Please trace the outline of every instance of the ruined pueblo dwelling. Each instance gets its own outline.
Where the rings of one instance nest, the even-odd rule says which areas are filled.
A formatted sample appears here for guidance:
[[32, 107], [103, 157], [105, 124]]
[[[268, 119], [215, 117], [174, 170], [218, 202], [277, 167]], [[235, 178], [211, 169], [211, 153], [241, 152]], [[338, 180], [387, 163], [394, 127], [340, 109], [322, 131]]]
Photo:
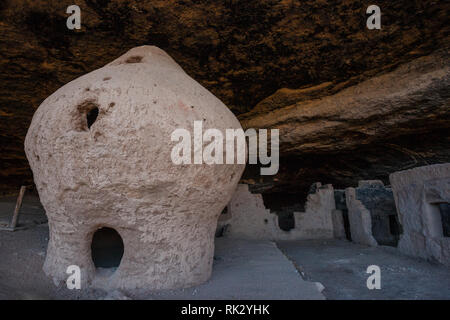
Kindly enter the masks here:
[[[450, 1], [380, 0], [371, 4], [355, 0], [322, 1], [312, 0], [235, 0], [213, 1], [179, 0], [3, 0], [0, 5], [0, 297], [30, 297], [29, 290], [57, 298], [99, 298], [101, 292], [116, 297], [163, 298], [248, 299], [261, 298], [450, 299], [450, 47]], [[366, 289], [365, 275], [368, 265], [380, 266], [383, 290]], [[245, 131], [242, 153], [238, 144], [230, 146], [239, 161], [229, 162], [227, 130]], [[67, 288], [70, 266], [80, 267], [80, 291]], [[208, 148], [220, 140], [202, 135], [209, 129], [224, 138], [221, 150]], [[220, 156], [224, 163], [204, 161], [205, 152], [215, 159]], [[176, 149], [189, 140], [189, 148]], [[180, 132], [192, 134], [186, 140]]]

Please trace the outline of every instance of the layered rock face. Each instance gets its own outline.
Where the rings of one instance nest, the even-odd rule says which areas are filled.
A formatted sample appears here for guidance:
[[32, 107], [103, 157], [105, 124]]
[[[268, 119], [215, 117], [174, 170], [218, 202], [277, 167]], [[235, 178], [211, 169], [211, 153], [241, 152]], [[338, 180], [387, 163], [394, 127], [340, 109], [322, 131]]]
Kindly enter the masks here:
[[116, 230], [123, 240], [124, 252], [120, 264], [114, 274], [104, 282], [114, 288], [131, 288], [142, 287], [158, 289], [184, 287], [198, 284], [207, 280], [211, 273], [214, 248], [214, 235], [218, 216], [230, 199], [246, 165], [230, 164], [191, 164], [175, 165], [170, 158], [175, 142], [170, 141], [174, 129], [184, 128], [191, 132], [195, 121], [202, 121], [204, 129], [213, 128], [224, 132], [228, 128], [242, 128], [234, 115], [222, 102], [191, 78], [163, 51], [155, 47], [146, 46], [135, 48], [103, 67], [68, 83], [46, 99], [35, 113], [25, 141], [25, 149], [39, 194], [49, 220], [50, 236], [44, 271], [57, 280], [67, 279], [66, 269], [71, 265], [80, 266], [84, 283], [96, 280], [97, 274], [91, 255], [91, 244], [95, 231], [104, 227]]
[[[448, 50], [441, 50], [429, 56], [419, 58], [401, 66], [393, 71], [367, 80], [329, 96], [318, 98], [306, 98], [304, 90], [281, 90], [270, 97], [270, 104], [274, 109], [269, 111], [264, 108], [269, 102], [262, 103], [249, 113], [240, 115], [241, 122], [244, 128], [276, 128], [280, 130], [280, 152], [287, 160], [279, 164], [281, 169], [278, 180], [295, 185], [295, 179], [306, 178], [316, 175], [326, 181], [332, 181], [338, 186], [349, 184], [357, 177], [370, 177], [370, 175], [387, 180], [381, 172], [411, 167], [430, 162], [445, 162], [448, 157], [449, 149], [445, 149], [449, 142], [448, 130], [441, 129], [450, 127], [450, 56]], [[269, 188], [276, 187], [276, 183], [269, 182]], [[292, 170], [297, 171], [296, 175], [292, 175]], [[314, 164], [316, 169], [309, 171]]]
[[[332, 152], [337, 149], [353, 149], [359, 145], [367, 145], [383, 137], [391, 138], [414, 133], [420, 130], [427, 130], [426, 125], [430, 120], [438, 127], [445, 127], [448, 123], [450, 100], [449, 86], [450, 82], [450, 53], [446, 50], [421, 58], [401, 66], [392, 72], [366, 80], [359, 84], [342, 90], [335, 94], [320, 98], [305, 99], [305, 90], [281, 90], [270, 97], [270, 102], [264, 101], [258, 105], [250, 112], [240, 116], [244, 128], [278, 128], [280, 132], [281, 153], [286, 154], [306, 154], [314, 152]], [[264, 109], [268, 103], [273, 110]]]
[[[7, 0], [0, 4], [0, 162], [0, 189], [10, 189], [32, 181], [22, 146], [33, 113], [44, 99], [62, 85], [105, 64], [115, 57], [138, 45], [153, 44], [167, 51], [193, 77], [228, 105], [246, 127], [280, 126], [283, 130], [280, 172], [276, 177], [261, 178], [249, 168], [244, 182], [249, 183], [252, 190], [270, 193], [307, 190], [312, 183], [320, 181], [342, 188], [357, 184], [359, 180], [380, 179], [387, 183], [388, 173], [412, 167], [450, 161], [450, 150], [448, 112], [441, 107], [446, 103], [443, 90], [448, 84], [448, 79], [439, 70], [448, 58], [432, 54], [439, 49], [448, 50], [450, 3], [443, 1], [380, 0], [376, 3], [382, 9], [381, 30], [367, 30], [366, 25], [368, 3], [354, 0], [331, 1], [261, 0], [257, 1], [239, 0], [214, 1], [172, 0], [139, 1], [111, 0], [86, 0], [77, 2], [81, 9], [81, 31], [66, 29], [66, 8], [74, 3], [69, 0], [33, 1], [23, 0]], [[371, 82], [361, 85], [372, 77], [378, 77]], [[409, 69], [418, 77], [408, 75]], [[411, 81], [410, 87], [403, 77]], [[425, 79], [423, 86], [418, 79]]]

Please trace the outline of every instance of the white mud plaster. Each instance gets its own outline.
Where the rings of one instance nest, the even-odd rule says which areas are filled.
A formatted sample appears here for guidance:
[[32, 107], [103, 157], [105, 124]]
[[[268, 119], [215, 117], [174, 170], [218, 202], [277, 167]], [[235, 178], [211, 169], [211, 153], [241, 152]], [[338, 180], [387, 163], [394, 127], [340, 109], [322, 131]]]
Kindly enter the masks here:
[[[370, 235], [374, 238], [378, 245], [387, 245], [396, 246], [398, 241], [397, 217], [394, 199], [392, 189], [384, 186], [383, 182], [379, 180], [363, 180], [358, 182], [358, 187], [353, 191], [356, 197], [347, 197], [352, 203], [346, 203], [347, 207], [352, 207], [354, 232], [358, 233], [357, 237], [361, 243], [368, 244], [371, 242]], [[362, 223], [362, 230], [354, 229]], [[370, 219], [366, 218], [365, 211], [369, 212]], [[370, 233], [368, 230], [369, 224], [368, 220], [370, 220]]]
[[[114, 61], [65, 85], [45, 100], [36, 111], [26, 137], [25, 149], [39, 194], [49, 220], [50, 238], [43, 271], [57, 280], [67, 280], [66, 268], [70, 265], [77, 265], [81, 268], [82, 284], [90, 283], [97, 277], [91, 254], [91, 239], [97, 228], [111, 227], [121, 235], [124, 245], [124, 252], [120, 265], [112, 276], [105, 280], [110, 288], [150, 288], [157, 289], [187, 287], [205, 282], [211, 275], [214, 247], [214, 234], [219, 214], [229, 201], [246, 165], [174, 165], [171, 159], [171, 148], [179, 142], [171, 142], [171, 133], [179, 127], [192, 131], [194, 121], [203, 121], [203, 129], [214, 128], [225, 134], [225, 128], [240, 129], [240, 123], [221, 101], [185, 73], [179, 65], [163, 51], [155, 47], [143, 46], [132, 49]], [[88, 126], [87, 115], [98, 107], [98, 116], [92, 126]]]
[[261, 194], [252, 194], [249, 190], [247, 184], [239, 184], [236, 189], [227, 208], [227, 213], [219, 216], [218, 228], [224, 228], [224, 235], [229, 238], [248, 239], [272, 239], [273, 230], [276, 228], [276, 224], [277, 216], [270, 213], [270, 210], [265, 208]]
[[348, 210], [348, 216], [349, 220], [351, 237], [353, 242], [366, 245], [373, 246], [377, 246], [377, 242], [372, 235], [372, 224], [371, 215], [369, 211], [365, 207], [360, 200], [356, 199], [356, 192], [355, 188], [345, 188], [346, 203]]
[[450, 267], [450, 238], [443, 235], [443, 224], [439, 204], [450, 203], [450, 163], [420, 167], [391, 174], [390, 178], [400, 222], [403, 229], [403, 233], [400, 238], [398, 248], [403, 253], [414, 256], [437, 261], [438, 261]]
[[228, 206], [228, 212], [219, 219], [219, 228], [224, 226], [224, 235], [227, 237], [245, 239], [291, 240], [306, 239], [326, 239], [333, 238], [333, 231], [332, 212], [335, 208], [334, 193], [332, 185], [322, 186], [317, 182], [317, 192], [308, 195], [305, 208], [305, 212], [294, 212], [295, 227], [289, 231], [285, 231], [279, 228], [277, 215], [270, 212], [270, 210], [265, 208], [261, 194], [251, 194], [246, 184], [239, 184]]

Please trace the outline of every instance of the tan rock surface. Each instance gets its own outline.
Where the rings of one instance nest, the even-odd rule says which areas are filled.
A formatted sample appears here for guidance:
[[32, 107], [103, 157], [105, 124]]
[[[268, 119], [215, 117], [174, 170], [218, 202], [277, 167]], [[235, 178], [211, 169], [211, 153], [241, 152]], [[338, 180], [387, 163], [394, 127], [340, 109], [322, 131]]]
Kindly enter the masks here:
[[[240, 116], [241, 122], [244, 128], [276, 128], [280, 130], [280, 147], [284, 155], [352, 149], [360, 145], [368, 144], [380, 139], [394, 137], [427, 129], [427, 125], [432, 121], [436, 127], [450, 127], [450, 97], [448, 93], [450, 82], [450, 66], [449, 53], [445, 51], [418, 59], [402, 66], [392, 72], [373, 78], [329, 96], [301, 101], [294, 91], [289, 95], [283, 90], [274, 94], [273, 99], [277, 102], [275, 111], [260, 113], [258, 108], [251, 112]], [[290, 101], [290, 95], [294, 96]]]
[[239, 115], [243, 128], [275, 128], [280, 130], [280, 170], [276, 177], [265, 177], [261, 180], [256, 174], [244, 174], [245, 182], [251, 184], [252, 192], [279, 192], [297, 190], [303, 190], [305, 195], [311, 182], [319, 180], [340, 188], [356, 184], [358, 180], [378, 179], [388, 183], [387, 173], [428, 164], [448, 162], [450, 158], [450, 137], [448, 133], [450, 126], [450, 54], [446, 48], [428, 56], [419, 58], [401, 66], [391, 72], [377, 76], [327, 96], [314, 96], [314, 90], [325, 90], [320, 88], [305, 90], [280, 90], [246, 114]]
[[[331, 95], [379, 74], [390, 72], [400, 65], [449, 45], [449, 23], [450, 2], [429, 0], [417, 1], [402, 0], [377, 2], [382, 12], [382, 30], [366, 30], [367, 4], [357, 0], [328, 1], [322, 0], [257, 0], [208, 1], [182, 0], [77, 0], [82, 12], [82, 28], [78, 32], [66, 29], [66, 8], [75, 2], [71, 0], [4, 0], [0, 4], [0, 116], [0, 192], [5, 189], [16, 191], [24, 183], [32, 183], [31, 174], [22, 146], [33, 113], [46, 97], [66, 83], [103, 65], [134, 47], [147, 44], [155, 45], [165, 50], [194, 78], [228, 105], [236, 115], [256, 109], [261, 113]], [[316, 134], [308, 138], [309, 152], [303, 145], [301, 157], [294, 159], [295, 167], [283, 161], [276, 185], [279, 190], [289, 191], [303, 187], [307, 189], [316, 180], [342, 187], [356, 185], [358, 180], [381, 179], [386, 183], [388, 174], [407, 167], [450, 161], [449, 140], [443, 138], [442, 130], [449, 127], [440, 127], [431, 114], [423, 114], [419, 126], [411, 125], [411, 135], [387, 142], [384, 135], [370, 137], [373, 142], [365, 148], [353, 149], [350, 154], [340, 148], [342, 144], [323, 139], [324, 145], [320, 143], [324, 135]], [[342, 137], [348, 145], [355, 145], [365, 138], [360, 127]], [[332, 150], [333, 156], [316, 154], [322, 150]], [[343, 117], [341, 121], [342, 126], [353, 119]], [[434, 92], [430, 92], [425, 99], [433, 99]]]

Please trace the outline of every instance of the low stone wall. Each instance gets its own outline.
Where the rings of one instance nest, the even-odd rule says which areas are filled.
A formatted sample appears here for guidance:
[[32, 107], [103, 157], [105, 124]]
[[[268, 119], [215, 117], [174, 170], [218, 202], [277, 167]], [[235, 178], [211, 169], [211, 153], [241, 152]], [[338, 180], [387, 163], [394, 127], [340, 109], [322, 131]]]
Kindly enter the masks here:
[[224, 236], [232, 238], [249, 239], [271, 239], [272, 231], [276, 225], [277, 216], [270, 213], [270, 210], [265, 208], [261, 194], [251, 194], [246, 184], [239, 184], [227, 207], [227, 212], [219, 217], [218, 228], [224, 230], [220, 233]]
[[351, 237], [352, 241], [356, 243], [363, 244], [371, 246], [377, 246], [377, 242], [372, 234], [372, 220], [370, 211], [363, 205], [361, 201], [356, 198], [356, 188], [348, 188], [345, 190], [347, 209], [348, 207], [348, 214], [350, 225]]
[[443, 223], [449, 221], [442, 207], [450, 203], [450, 163], [415, 168], [408, 170], [397, 172], [390, 175], [390, 181], [393, 189], [396, 205], [403, 231], [397, 248], [402, 252], [409, 255], [438, 261], [446, 265], [450, 266], [450, 239], [447, 232], [448, 226]]
[[358, 188], [351, 187], [344, 190], [335, 190], [336, 209], [333, 213], [334, 232], [335, 238], [347, 239], [357, 243], [373, 246], [382, 245], [397, 246], [400, 230], [392, 189], [384, 186], [383, 182], [379, 180], [363, 180], [358, 183]]
[[397, 246], [400, 251], [409, 255], [437, 261], [450, 266], [450, 164], [439, 164], [394, 173], [390, 175], [391, 189], [378, 180], [370, 180], [360, 181], [357, 188], [348, 188], [344, 190], [334, 190], [331, 185], [314, 184], [307, 198], [304, 212], [293, 212], [295, 227], [289, 231], [280, 230], [278, 216], [265, 207], [261, 194], [253, 194], [249, 192], [248, 185], [239, 184], [227, 208], [229, 210], [219, 218], [218, 228], [224, 236], [233, 238], [281, 240], [322, 239], [336, 238], [341, 239], [348, 239], [356, 243], [372, 246], [383, 245]]
[[295, 227], [289, 231], [281, 230], [278, 223], [278, 216], [270, 212], [270, 210], [265, 208], [261, 194], [253, 194], [249, 192], [248, 185], [242, 184], [238, 185], [234, 195], [229, 203], [227, 212], [219, 217], [218, 228], [223, 230], [222, 234], [227, 237], [246, 239], [292, 240], [305, 239], [328, 239], [333, 238], [333, 227], [332, 212], [335, 208], [334, 193], [333, 187], [329, 185], [322, 186], [319, 182], [316, 185], [316, 192], [308, 195], [305, 207], [305, 212], [294, 212]]

